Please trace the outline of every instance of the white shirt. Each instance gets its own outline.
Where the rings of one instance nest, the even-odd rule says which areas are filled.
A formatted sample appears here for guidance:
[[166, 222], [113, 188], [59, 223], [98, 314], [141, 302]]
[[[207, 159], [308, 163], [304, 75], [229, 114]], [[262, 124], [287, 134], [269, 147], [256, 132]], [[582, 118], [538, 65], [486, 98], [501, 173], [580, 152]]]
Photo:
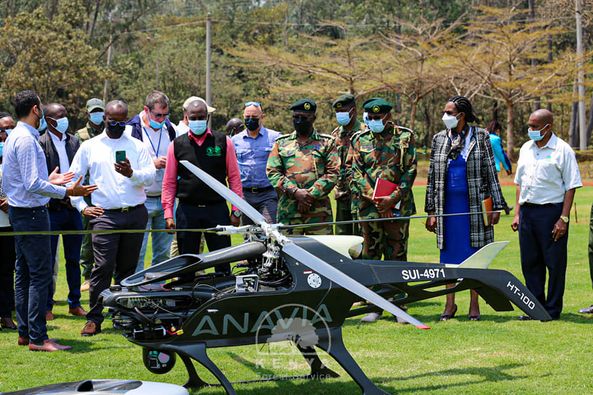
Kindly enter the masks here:
[[[149, 125], [145, 124], [143, 118], [146, 112], [142, 111], [139, 115], [142, 128], [142, 141], [152, 159], [156, 159], [158, 157], [166, 157], [167, 155], [168, 147], [170, 143], [168, 130], [165, 124], [160, 130], [154, 131]], [[156, 172], [155, 175], [155, 179], [153, 183], [145, 189], [148, 196], [160, 196], [162, 192], [162, 182], [164, 175], [165, 168], [159, 169], [155, 168]]]
[[[97, 185], [98, 189], [91, 194], [92, 205], [107, 209], [116, 209], [136, 206], [145, 202], [146, 198], [145, 188], [154, 182], [155, 174], [155, 167], [148, 152], [141, 141], [124, 132], [119, 139], [110, 139], [105, 132], [84, 142], [83, 142], [73, 159], [70, 170], [76, 174], [74, 180], [89, 173], [89, 183]], [[115, 171], [115, 152], [124, 150], [133, 170], [133, 175], [129, 178]], [[82, 212], [88, 206], [82, 197], [71, 197], [72, 205]]]
[[176, 131], [176, 136], [179, 137], [180, 135], [187, 134], [189, 131], [189, 127], [182, 119], [177, 126]]
[[582, 187], [581, 178], [574, 151], [568, 144], [553, 133], [546, 145], [539, 148], [534, 141], [528, 141], [521, 148], [514, 182], [520, 187], [519, 204], [529, 203], [536, 204], [560, 203], [564, 201], [565, 192], [571, 189]]
[[[57, 153], [59, 158], [59, 173], [65, 173], [69, 171], [70, 165], [67, 154], [66, 149], [66, 133], [62, 134], [61, 139], [56, 136], [55, 134], [48, 130], [47, 133], [49, 133], [51, 138], [52, 142], [56, 148]], [[49, 172], [51, 172], [55, 169], [48, 169]]]

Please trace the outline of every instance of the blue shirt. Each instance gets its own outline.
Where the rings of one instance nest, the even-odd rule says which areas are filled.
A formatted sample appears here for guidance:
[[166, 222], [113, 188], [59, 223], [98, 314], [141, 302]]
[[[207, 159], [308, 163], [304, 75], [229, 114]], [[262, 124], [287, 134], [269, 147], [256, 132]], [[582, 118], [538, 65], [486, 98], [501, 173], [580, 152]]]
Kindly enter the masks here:
[[500, 164], [502, 163], [503, 167], [508, 171], [510, 171], [506, 163], [503, 151], [502, 144], [500, 137], [496, 134], [490, 133], [489, 136], [494, 155], [496, 171], [499, 172], [501, 169]]
[[62, 186], [57, 186], [48, 182], [48, 171], [44, 153], [38, 141], [40, 132], [26, 123], [19, 121], [5, 142], [3, 157], [3, 168], [2, 189], [7, 196], [9, 205], [13, 207], [29, 208], [43, 206], [47, 204], [51, 198], [63, 199], [66, 194], [66, 188]]
[[266, 173], [266, 167], [269, 155], [277, 138], [281, 135], [279, 132], [268, 129], [262, 126], [256, 138], [251, 137], [246, 129], [231, 138], [235, 148], [241, 176], [241, 183], [244, 188], [263, 188], [271, 186]]

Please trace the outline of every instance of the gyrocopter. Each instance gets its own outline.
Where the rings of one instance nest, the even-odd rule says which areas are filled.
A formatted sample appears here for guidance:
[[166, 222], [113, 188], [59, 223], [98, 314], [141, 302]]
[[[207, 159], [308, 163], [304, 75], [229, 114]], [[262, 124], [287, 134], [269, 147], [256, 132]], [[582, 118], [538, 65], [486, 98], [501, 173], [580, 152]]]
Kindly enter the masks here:
[[[283, 224], [268, 224], [262, 215], [241, 198], [202, 170], [186, 161], [181, 161], [193, 174], [234, 205], [255, 223], [240, 227], [222, 226], [215, 228], [216, 232], [242, 234], [247, 240], [242, 244], [198, 255], [181, 255], [136, 273], [102, 293], [103, 304], [111, 310], [114, 327], [120, 329], [128, 340], [142, 347], [145, 366], [154, 373], [166, 373], [172, 369], [177, 355], [181, 358], [190, 376], [185, 387], [198, 388], [210, 385], [201, 379], [191, 360], [196, 361], [213, 374], [228, 394], [235, 394], [232, 383], [206, 353], [209, 348], [237, 346], [291, 340], [310, 366], [307, 378], [329, 378], [339, 376], [322, 362], [317, 353], [317, 348], [326, 352], [354, 379], [364, 394], [385, 394], [366, 375], [345, 347], [342, 338], [342, 325], [347, 317], [361, 313], [351, 309], [355, 302], [365, 301], [421, 329], [429, 328], [396, 306], [474, 288], [495, 311], [511, 311], [513, 304], [534, 319], [544, 321], [552, 319], [544, 308], [518, 279], [505, 270], [485, 269], [507, 242], [498, 242], [487, 245], [460, 265], [451, 266], [438, 264], [352, 259], [351, 254], [362, 241], [358, 236], [308, 236], [288, 237], [282, 233]], [[239, 262], [232, 275], [217, 272], [217, 265]], [[454, 284], [453, 288], [444, 288], [445, 284]]]

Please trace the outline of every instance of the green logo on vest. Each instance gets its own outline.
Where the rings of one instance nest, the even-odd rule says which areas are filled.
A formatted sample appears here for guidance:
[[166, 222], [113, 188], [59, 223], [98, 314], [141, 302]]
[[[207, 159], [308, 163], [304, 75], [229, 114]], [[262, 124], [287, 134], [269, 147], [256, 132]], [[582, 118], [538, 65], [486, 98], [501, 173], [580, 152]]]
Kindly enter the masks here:
[[222, 152], [222, 150], [220, 146], [215, 146], [213, 147], [208, 147], [206, 151], [206, 156], [211, 156], [209, 157], [217, 156], [221, 156]]

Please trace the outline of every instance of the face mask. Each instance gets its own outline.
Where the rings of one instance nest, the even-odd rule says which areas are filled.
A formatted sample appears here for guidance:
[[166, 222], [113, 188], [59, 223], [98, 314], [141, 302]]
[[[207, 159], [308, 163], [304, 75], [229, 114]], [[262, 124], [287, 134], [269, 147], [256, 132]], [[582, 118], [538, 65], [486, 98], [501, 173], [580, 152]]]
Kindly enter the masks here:
[[443, 114], [443, 115], [442, 119], [444, 124], [447, 129], [454, 129], [458, 124], [458, 120], [456, 116], [447, 114]]
[[312, 122], [301, 117], [302, 118], [293, 119], [293, 125], [295, 129], [296, 132], [301, 135], [307, 135], [310, 131], [312, 126]]
[[343, 126], [348, 124], [349, 123], [351, 119], [350, 114], [349, 112], [337, 112], [336, 115], [336, 117], [338, 124]]
[[382, 119], [377, 119], [379, 120], [368, 120], [368, 125], [370, 129], [373, 133], [381, 133], [384, 129], [385, 126]]
[[89, 116], [90, 122], [96, 125], [100, 125], [103, 121], [104, 112], [93, 112], [95, 113], [90, 113]]
[[46, 130], [47, 126], [47, 124], [45, 118], [43, 110], [41, 115], [39, 127], [37, 128], [39, 132], [42, 132]]
[[363, 121], [368, 127], [368, 112], [364, 112], [363, 115]]
[[65, 117], [55, 120], [56, 124], [55, 129], [59, 132], [63, 134], [66, 133], [67, 130], [69, 125], [69, 121], [67, 117]]
[[125, 129], [125, 122], [120, 122], [112, 121], [107, 124], [107, 129], [110, 133], [113, 138], [120, 138], [123, 133]]
[[151, 119], [150, 119], [149, 123], [151, 128], [156, 129], [162, 129], [162, 128], [165, 123], [165, 121], [160, 122], [160, 123], [155, 121]]
[[5, 131], [8, 137], [8, 134], [9, 136], [12, 131], [12, 129], [5, 129]]
[[3, 152], [4, 142], [0, 142], [0, 157], [2, 157]]
[[207, 120], [189, 120], [188, 122], [188, 126], [191, 132], [194, 134], [199, 136], [205, 133], [207, 129]]
[[253, 131], [257, 130], [259, 126], [259, 119], [253, 118], [246, 118], [245, 121], [245, 125], [248, 130]]
[[534, 130], [528, 129], [528, 135], [531, 140], [536, 141], [534, 142], [540, 141], [544, 138], [547, 133], [547, 132], [542, 135], [541, 136], [541, 131], [545, 129], [547, 125], [543, 125], [545, 126], [541, 129], [539, 130]]

